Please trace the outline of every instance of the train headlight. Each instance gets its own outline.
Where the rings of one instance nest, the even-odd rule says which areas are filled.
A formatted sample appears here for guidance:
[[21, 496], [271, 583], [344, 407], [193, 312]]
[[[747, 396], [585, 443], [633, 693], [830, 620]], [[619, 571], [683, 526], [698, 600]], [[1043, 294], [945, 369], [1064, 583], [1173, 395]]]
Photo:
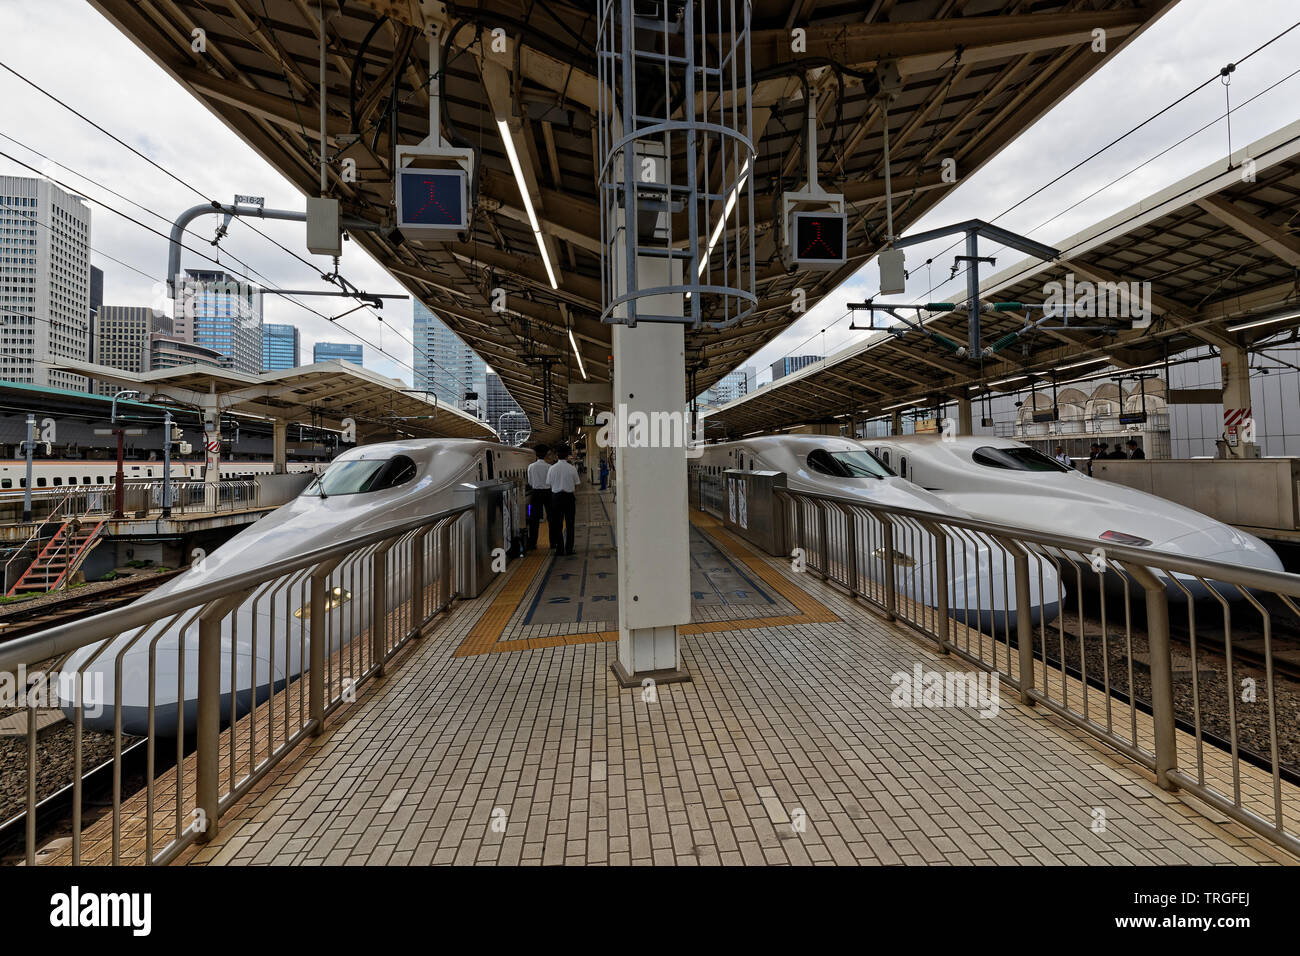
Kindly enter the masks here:
[[[893, 562], [897, 567], [912, 568], [916, 563], [914, 559], [902, 552], [895, 551], [893, 555]], [[877, 560], [884, 561], [886, 557], [885, 549], [882, 547], [874, 550], [873, 555]]]
[[1102, 540], [1118, 544], [1140, 547], [1144, 547], [1151, 546], [1152, 541], [1141, 537], [1113, 530], [1107, 530], [1098, 536]]
[[[326, 593], [325, 604], [325, 611], [331, 611], [349, 602], [352, 598], [351, 592], [341, 587], [335, 587]], [[295, 617], [304, 620], [310, 620], [310, 603], [297, 609], [294, 613]]]

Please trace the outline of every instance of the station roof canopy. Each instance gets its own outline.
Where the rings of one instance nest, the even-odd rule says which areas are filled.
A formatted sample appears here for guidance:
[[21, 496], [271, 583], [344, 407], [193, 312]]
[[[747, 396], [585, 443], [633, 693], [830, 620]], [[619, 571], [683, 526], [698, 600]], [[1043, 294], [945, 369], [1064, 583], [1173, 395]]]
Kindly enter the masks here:
[[[350, 237], [445, 321], [493, 367], [542, 435], [543, 361], [553, 361], [551, 405], [561, 407], [570, 379], [581, 381], [568, 334], [571, 329], [591, 381], [609, 381], [611, 328], [602, 324], [594, 112], [598, 109], [595, 57], [597, 3], [491, 1], [448, 4], [418, 0], [327, 0], [326, 132], [331, 156], [356, 160], [356, 181], [343, 181], [341, 163], [331, 166], [330, 191], [344, 201], [343, 213], [383, 224], [392, 217], [392, 146], [419, 143], [429, 132], [426, 24], [437, 24], [447, 37], [441, 127], [448, 140], [475, 148], [478, 158], [472, 230], [462, 241], [415, 243], [390, 232], [355, 231]], [[780, 261], [770, 224], [755, 223], [757, 309], [739, 326], [687, 335], [688, 384], [704, 390], [793, 322], [792, 290], [802, 286], [809, 308], [867, 261], [882, 246], [885, 230], [882, 114], [878, 81], [896, 64], [902, 83], [888, 110], [896, 229], [901, 231], [1000, 151], [1173, 5], [1176, 0], [1092, 0], [1085, 9], [1070, 0], [1027, 4], [1020, 0], [752, 0], [752, 70], [763, 77], [753, 84], [751, 102], [758, 155], [753, 180], [757, 209], [767, 211], [770, 197], [803, 184], [804, 80], [818, 95], [821, 187], [843, 193], [850, 205], [846, 265], [836, 271], [790, 274]], [[89, 0], [103, 14], [307, 196], [319, 192], [318, 4], [304, 0]], [[551, 289], [497, 123], [504, 118], [559, 282]], [[495, 27], [509, 38], [508, 54], [489, 51]], [[506, 311], [492, 311], [494, 288], [507, 289]], [[956, 160], [956, 183], [944, 181], [942, 159]], [[805, 29], [806, 51], [794, 53], [793, 27]], [[1095, 30], [1105, 31], [1105, 52], [1094, 49]], [[207, 50], [193, 49], [200, 28]]]
[[253, 374], [195, 364], [137, 373], [87, 362], [64, 360], [53, 367], [138, 391], [148, 400], [200, 406], [213, 394], [220, 411], [342, 430], [344, 418], [354, 420], [359, 440], [376, 441], [397, 438], [472, 438], [495, 439], [496, 434], [487, 424], [455, 408], [427, 400], [423, 393], [406, 390], [404, 384], [350, 363], [331, 361], [293, 369]]
[[[950, 348], [918, 331], [868, 333], [861, 341], [706, 414], [706, 434], [711, 438], [834, 420], [856, 414], [873, 417], [899, 405], [919, 403], [933, 407], [954, 399], [1028, 388], [1031, 382], [1050, 383], [1055, 369], [1058, 384], [1113, 368], [1139, 370], [1162, 366], [1169, 358], [1199, 347], [1245, 347], [1300, 326], [1300, 242], [1294, 220], [1300, 201], [1300, 125], [1298, 121], [1248, 146], [1074, 236], [1055, 244], [1062, 254], [1055, 262], [1027, 261], [1000, 272], [980, 285], [984, 303], [1044, 303], [1051, 282], [1100, 283], [1150, 282], [1150, 325], [1135, 327], [1130, 319], [1070, 319], [1091, 329], [1068, 329], [1059, 318], [1015, 339], [1009, 336], [1043, 317], [1041, 310], [1019, 309], [981, 313], [982, 341], [987, 346], [1005, 345], [981, 363], [958, 358]], [[967, 313], [963, 308], [924, 320], [925, 329], [955, 342], [967, 342]]]

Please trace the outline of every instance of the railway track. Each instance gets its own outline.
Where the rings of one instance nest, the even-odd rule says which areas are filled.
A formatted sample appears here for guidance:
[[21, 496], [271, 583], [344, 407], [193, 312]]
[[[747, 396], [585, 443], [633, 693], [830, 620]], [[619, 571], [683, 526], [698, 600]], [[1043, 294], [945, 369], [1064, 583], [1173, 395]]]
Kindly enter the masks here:
[[34, 600], [29, 607], [21, 604], [10, 607], [0, 618], [0, 643], [36, 632], [52, 626], [87, 617], [131, 602], [187, 569], [180, 569], [159, 573], [133, 576], [118, 584], [83, 593], [80, 589], [68, 592], [58, 600]]

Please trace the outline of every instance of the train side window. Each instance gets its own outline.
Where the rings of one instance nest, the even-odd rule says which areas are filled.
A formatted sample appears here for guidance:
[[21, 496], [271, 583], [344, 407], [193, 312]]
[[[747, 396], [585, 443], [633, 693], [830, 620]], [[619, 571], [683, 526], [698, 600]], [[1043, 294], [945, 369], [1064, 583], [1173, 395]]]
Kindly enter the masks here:
[[8, 489], [12, 488], [13, 484], [11, 479], [4, 479], [0, 481], [0, 488]]
[[63, 483], [63, 479], [59, 476], [55, 476], [53, 479], [53, 486], [61, 486]]
[[104, 484], [105, 482], [104, 476], [98, 474], [95, 478], [95, 484]]
[[882, 462], [888, 467], [890, 463], [890, 452], [887, 450], [883, 450], [879, 456]]
[[487, 473], [488, 480], [494, 479], [494, 467], [493, 454], [491, 450], [488, 450], [486, 453]]
[[90, 485], [92, 482], [90, 476], [82, 476], [82, 485]]
[[899, 462], [898, 473], [900, 477], [908, 478], [908, 458], [904, 455], [900, 455]]
[[18, 481], [18, 488], [26, 488], [26, 479], [21, 477]]
[[46, 477], [38, 477], [36, 480], [37, 487], [45, 487], [47, 483]]

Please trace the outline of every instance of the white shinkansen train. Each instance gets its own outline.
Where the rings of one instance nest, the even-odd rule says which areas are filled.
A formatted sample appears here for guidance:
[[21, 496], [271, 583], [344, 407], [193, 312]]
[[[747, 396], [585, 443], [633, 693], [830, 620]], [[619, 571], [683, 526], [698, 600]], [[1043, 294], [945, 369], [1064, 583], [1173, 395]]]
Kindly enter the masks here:
[[[976, 517], [1022, 528], [1089, 539], [1103, 548], [1107, 542], [1272, 571], [1284, 570], [1282, 562], [1270, 547], [1260, 539], [1179, 504], [1113, 482], [1091, 478], [1013, 440], [979, 436], [943, 437], [926, 435], [864, 439], [861, 444], [897, 473], [948, 504]], [[1197, 597], [1210, 596], [1195, 578], [1176, 573], [1175, 578]], [[1227, 600], [1242, 597], [1236, 588], [1229, 585], [1217, 589]], [[1183, 591], [1170, 581], [1170, 597], [1180, 596]]]
[[[878, 504], [922, 511], [941, 516], [967, 517], [961, 509], [895, 475], [859, 443], [847, 438], [810, 435], [759, 436], [739, 441], [704, 446], [701, 457], [691, 462], [692, 473], [720, 474], [728, 468], [785, 472], [788, 489], [861, 500], [865, 504]], [[959, 542], [950, 535], [949, 572], [949, 616], [1000, 633], [1016, 624], [1014, 571], [1003, 549], [972, 541]], [[906, 555], [906, 538], [896, 538], [895, 578], [898, 590], [930, 607], [937, 606], [933, 572], [934, 550], [926, 547], [921, 555]], [[1053, 568], [1044, 561], [1040, 580], [1037, 567], [1031, 567], [1031, 592], [1035, 621], [1056, 617], [1058, 600], [1058, 578]], [[884, 555], [867, 543], [880, 541], [880, 530], [874, 518], [858, 517], [859, 570], [877, 582], [884, 582]], [[919, 533], [911, 539], [914, 544], [929, 537]]]
[[[112, 484], [116, 475], [116, 460], [45, 460], [33, 461], [33, 490], [38, 491], [75, 486], [91, 486]], [[274, 472], [273, 461], [268, 459], [249, 461], [223, 461], [220, 466], [221, 477], [225, 480], [245, 479]], [[24, 489], [26, 480], [26, 461], [9, 459], [0, 461], [0, 493]], [[128, 481], [162, 479], [165, 465], [161, 460], [150, 461], [126, 460], [123, 467], [124, 475]], [[204, 480], [204, 460], [172, 460], [171, 475], [173, 480]], [[287, 472], [295, 473], [311, 471], [321, 473], [329, 463], [288, 461]]]
[[[369, 532], [401, 528], [455, 506], [454, 493], [460, 483], [495, 478], [523, 483], [525, 467], [536, 457], [529, 451], [482, 440], [441, 439], [381, 443], [354, 448], [338, 456], [323, 474], [292, 501], [249, 526], [194, 567], [158, 588], [153, 594], [173, 593], [202, 585], [245, 578], [251, 570]], [[120, 701], [123, 732], [146, 734], [149, 714], [149, 648], [156, 648], [155, 732], [165, 736], [177, 733], [178, 697], [184, 704], [184, 726], [192, 731], [197, 717], [197, 625], [172, 625], [160, 635], [157, 627], [140, 628], [74, 652], [64, 669], [69, 673], [89, 661], [86, 686], [102, 690], [103, 708], [87, 708], [85, 725], [102, 731], [114, 728], [116, 692], [114, 674], [120, 652], [122, 668]], [[308, 615], [302, 606], [305, 590], [280, 588], [256, 602], [251, 599], [224, 618], [221, 673], [222, 717], [228, 716], [231, 693], [240, 716], [300, 673], [309, 647]], [[332, 653], [369, 628], [371, 602], [337, 586], [327, 602]], [[402, 588], [401, 568], [395, 568], [394, 586]], [[183, 692], [178, 694], [181, 660], [184, 668]], [[512, 527], [519, 528], [521, 515], [512, 515]], [[254, 659], [254, 616], [256, 620], [256, 663]]]

